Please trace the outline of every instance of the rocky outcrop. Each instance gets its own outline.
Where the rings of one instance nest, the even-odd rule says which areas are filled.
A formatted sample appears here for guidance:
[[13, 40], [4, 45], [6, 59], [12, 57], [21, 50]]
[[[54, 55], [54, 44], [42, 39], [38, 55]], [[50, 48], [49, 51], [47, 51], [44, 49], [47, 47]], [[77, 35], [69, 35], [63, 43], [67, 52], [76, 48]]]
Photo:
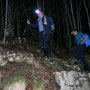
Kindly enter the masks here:
[[0, 53], [0, 66], [3, 66], [7, 64], [7, 62], [24, 62], [24, 61], [31, 64], [33, 63], [35, 59], [33, 55], [34, 54], [32, 54], [25, 52], [17, 52], [9, 51], [9, 50], [3, 53]]
[[[49, 85], [48, 88], [49, 88], [48, 90], [89, 90], [90, 88], [90, 74], [86, 74], [85, 72], [81, 72], [81, 70], [80, 65], [75, 65], [73, 62], [76, 60], [72, 57], [68, 59], [66, 60], [65, 60], [55, 57], [50, 58], [46, 60], [45, 60], [41, 57], [34, 57], [34, 55], [26, 51], [20, 51], [4, 50], [4, 51], [5, 52], [0, 52], [0, 67], [4, 68], [5, 71], [4, 72], [2, 76], [3, 76], [2, 82], [3, 88], [3, 90], [24, 90], [28, 88], [33, 88], [33, 90], [44, 90], [47, 85]], [[49, 83], [51, 82], [48, 80], [52, 80], [53, 74], [53, 72], [55, 72], [54, 74], [55, 78], [55, 82], [56, 82], [59, 89], [56, 89], [56, 85], [54, 88], [55, 83], [53, 82]], [[0, 74], [0, 85], [1, 83], [1, 72]], [[24, 76], [17, 77], [15, 76], [18, 75], [22, 75]], [[28, 82], [27, 86], [26, 87], [26, 82], [29, 81]], [[26, 80], [25, 78], [29, 78], [28, 79], [27, 81]], [[8, 66], [10, 66], [9, 68], [8, 70]], [[3, 51], [3, 50], [1, 47], [2, 51]], [[50, 71], [51, 69], [51, 73]], [[9, 62], [11, 63], [8, 63]], [[52, 89], [51, 88], [52, 86]]]
[[87, 74], [83, 72], [67, 71], [62, 71], [60, 72], [56, 72], [54, 73], [56, 82], [58, 85], [59, 86], [59, 90], [90, 90], [90, 84], [89, 80], [90, 80], [89, 74]]
[[26, 82], [25, 77], [21, 76], [17, 77], [15, 77], [10, 81], [4, 81], [4, 89], [2, 90], [25, 90], [26, 86]]

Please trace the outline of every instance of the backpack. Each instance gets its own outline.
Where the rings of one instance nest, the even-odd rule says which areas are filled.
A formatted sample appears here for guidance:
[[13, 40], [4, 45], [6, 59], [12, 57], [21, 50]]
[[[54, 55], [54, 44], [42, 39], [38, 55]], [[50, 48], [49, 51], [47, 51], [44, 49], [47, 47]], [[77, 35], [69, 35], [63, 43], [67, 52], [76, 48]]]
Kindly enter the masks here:
[[88, 37], [87, 38], [86, 42], [85, 40], [86, 47], [89, 47], [90, 46], [90, 42], [89, 35], [85, 33], [84, 32], [84, 36]]
[[49, 17], [50, 20], [52, 24], [51, 27], [53, 31], [55, 30], [55, 26], [53, 20]]
[[[55, 26], [53, 21], [50, 16], [49, 18], [52, 24], [51, 27], [52, 31], [56, 30], [55, 29]], [[46, 16], [44, 16], [44, 20], [46, 21]]]

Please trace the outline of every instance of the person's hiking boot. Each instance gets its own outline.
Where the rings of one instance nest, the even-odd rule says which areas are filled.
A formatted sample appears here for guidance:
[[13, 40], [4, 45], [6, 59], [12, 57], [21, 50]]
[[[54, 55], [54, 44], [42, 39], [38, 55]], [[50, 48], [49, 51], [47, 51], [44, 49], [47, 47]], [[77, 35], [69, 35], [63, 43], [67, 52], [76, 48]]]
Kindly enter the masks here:
[[90, 73], [90, 71], [89, 70], [85, 70], [86, 73]]
[[90, 67], [89, 69], [85, 69], [86, 74], [87, 73], [90, 73]]
[[41, 49], [37, 49], [36, 52], [41, 52]]
[[75, 64], [77, 64], [81, 63], [81, 60], [78, 60], [73, 63]]
[[90, 68], [89, 65], [86, 69], [85, 67], [85, 72], [88, 73], [90, 73]]
[[44, 57], [47, 56], [45, 57], [49, 57], [49, 54], [48, 49], [44, 49]]
[[44, 61], [48, 61], [49, 59], [49, 57], [48, 56], [44, 56]]

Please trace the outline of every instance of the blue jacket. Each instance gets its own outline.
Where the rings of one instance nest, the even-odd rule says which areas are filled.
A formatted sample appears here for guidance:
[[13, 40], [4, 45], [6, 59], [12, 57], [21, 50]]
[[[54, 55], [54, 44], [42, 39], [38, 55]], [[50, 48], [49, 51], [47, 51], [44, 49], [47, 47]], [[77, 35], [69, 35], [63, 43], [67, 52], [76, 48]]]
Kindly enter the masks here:
[[85, 35], [81, 32], [78, 32], [76, 36], [77, 44], [81, 44], [81, 43], [84, 39], [83, 35], [84, 36]]
[[[42, 21], [45, 33], [46, 35], [47, 33], [47, 35], [51, 33], [52, 31], [51, 25], [53, 24], [51, 20], [50, 21], [50, 17], [47, 16], [43, 16]], [[30, 23], [29, 26], [33, 28], [38, 28], [39, 33], [40, 31], [39, 30], [38, 19], [36, 23], [37, 24], [34, 24]], [[47, 23], [47, 25], [44, 24], [44, 17], [46, 17]]]

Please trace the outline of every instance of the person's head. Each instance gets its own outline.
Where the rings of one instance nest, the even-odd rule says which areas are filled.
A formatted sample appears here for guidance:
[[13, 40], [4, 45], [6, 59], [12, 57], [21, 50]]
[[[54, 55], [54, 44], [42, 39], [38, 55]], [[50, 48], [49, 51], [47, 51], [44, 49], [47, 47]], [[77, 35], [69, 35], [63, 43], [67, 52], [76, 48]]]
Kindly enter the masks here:
[[35, 11], [38, 17], [41, 18], [43, 17], [43, 12], [41, 10], [37, 10]]
[[71, 33], [72, 35], [76, 36], [78, 32], [77, 31], [75, 28]]

